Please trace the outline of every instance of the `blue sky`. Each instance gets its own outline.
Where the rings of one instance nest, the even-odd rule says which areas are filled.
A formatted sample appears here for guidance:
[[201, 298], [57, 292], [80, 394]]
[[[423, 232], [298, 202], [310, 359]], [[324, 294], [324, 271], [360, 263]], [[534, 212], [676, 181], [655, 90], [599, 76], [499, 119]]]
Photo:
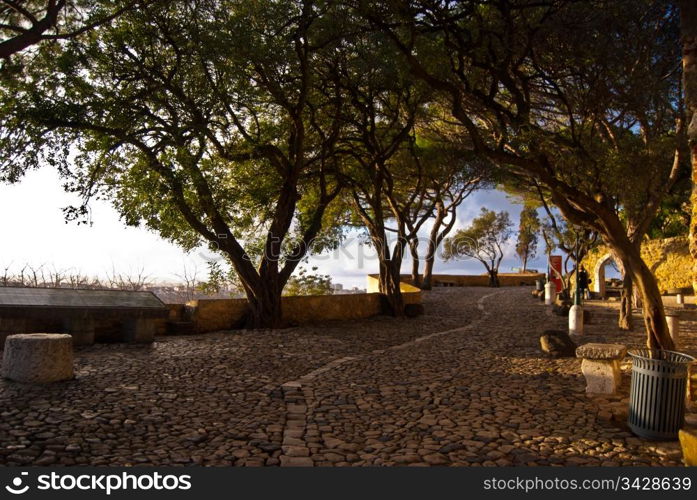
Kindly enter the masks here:
[[[0, 248], [0, 271], [8, 266], [15, 270], [28, 263], [34, 266], [44, 265], [62, 270], [75, 269], [91, 276], [104, 276], [114, 268], [121, 273], [137, 273], [142, 267], [154, 281], [177, 282], [186, 268], [190, 274], [196, 268], [200, 277], [205, 277], [207, 250], [187, 253], [144, 228], [127, 227], [120, 221], [117, 213], [107, 202], [97, 201], [91, 204], [93, 226], [65, 223], [61, 208], [75, 202], [75, 197], [64, 192], [57, 174], [49, 168], [31, 172], [18, 185], [0, 185], [0, 233], [2, 237]], [[370, 248], [361, 247], [355, 237], [350, 239], [341, 251], [311, 257], [308, 266], [318, 266], [318, 272], [332, 275], [334, 283], [341, 283], [346, 287], [356, 286], [365, 287], [365, 274], [377, 272], [378, 266]], [[517, 228], [521, 206], [511, 203], [503, 192], [488, 190], [474, 193], [459, 209], [456, 228], [466, 226], [479, 212], [481, 207], [498, 210], [508, 210]], [[438, 260], [435, 265], [435, 273], [480, 274], [485, 270], [477, 261], [445, 262]], [[514, 238], [512, 238], [501, 266], [502, 273], [520, 265], [514, 253]], [[528, 267], [545, 269], [543, 248], [540, 248], [539, 255]], [[408, 273], [411, 264], [410, 259], [405, 259], [403, 270]]]

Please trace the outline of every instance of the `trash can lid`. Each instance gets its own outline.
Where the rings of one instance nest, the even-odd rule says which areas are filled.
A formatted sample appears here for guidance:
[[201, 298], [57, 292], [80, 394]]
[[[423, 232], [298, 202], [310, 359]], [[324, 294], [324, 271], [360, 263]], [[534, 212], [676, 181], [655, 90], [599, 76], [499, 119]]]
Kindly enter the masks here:
[[657, 362], [663, 362], [683, 364], [688, 364], [695, 361], [694, 357], [687, 354], [675, 351], [663, 350], [651, 350], [647, 348], [643, 348], [641, 349], [635, 349], [629, 350], [627, 354], [631, 357], [634, 358]]

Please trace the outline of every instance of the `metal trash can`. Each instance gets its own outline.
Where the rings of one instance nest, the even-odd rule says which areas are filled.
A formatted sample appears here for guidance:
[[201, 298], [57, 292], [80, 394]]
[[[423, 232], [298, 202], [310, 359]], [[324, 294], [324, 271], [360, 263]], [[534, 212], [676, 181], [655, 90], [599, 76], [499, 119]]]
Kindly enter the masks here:
[[628, 423], [631, 430], [638, 436], [650, 439], [673, 440], [678, 438], [678, 432], [684, 423], [688, 365], [696, 359], [691, 356], [678, 352], [658, 350], [653, 352], [653, 358], [649, 349], [636, 349], [628, 352], [633, 362], [632, 368]]

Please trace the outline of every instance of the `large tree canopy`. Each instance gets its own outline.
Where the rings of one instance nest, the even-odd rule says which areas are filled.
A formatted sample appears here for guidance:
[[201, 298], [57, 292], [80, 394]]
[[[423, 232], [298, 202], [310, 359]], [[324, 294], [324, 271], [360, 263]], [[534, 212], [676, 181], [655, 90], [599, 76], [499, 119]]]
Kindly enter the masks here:
[[333, 149], [337, 140], [342, 96], [326, 91], [314, 68], [314, 60], [336, 39], [315, 1], [267, 2], [184, 0], [158, 5], [147, 12], [131, 11], [91, 35], [88, 42], [41, 46], [33, 64], [3, 89], [2, 142], [4, 175], [11, 178], [44, 160], [58, 167], [72, 181], [71, 188], [86, 197], [109, 197], [128, 224], [144, 224], [188, 249], [205, 242], [224, 252], [239, 275], [251, 304], [251, 326], [277, 326], [281, 321], [280, 298], [282, 288], [320, 230], [326, 207], [339, 191], [335, 176], [338, 158]]

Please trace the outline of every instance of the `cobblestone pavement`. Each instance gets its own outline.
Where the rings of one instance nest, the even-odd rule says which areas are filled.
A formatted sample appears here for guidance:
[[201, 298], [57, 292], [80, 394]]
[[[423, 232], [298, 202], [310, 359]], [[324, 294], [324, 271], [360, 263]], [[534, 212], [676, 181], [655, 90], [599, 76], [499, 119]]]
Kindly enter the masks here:
[[[15, 465], [89, 464], [104, 465], [376, 465], [680, 465], [678, 444], [635, 439], [623, 426], [626, 398], [587, 398], [578, 359], [545, 359], [538, 350], [538, 336], [544, 328], [565, 328], [566, 319], [548, 315], [548, 308], [530, 297], [530, 288], [445, 288], [425, 294], [426, 315], [413, 320], [377, 319], [337, 322], [280, 331], [226, 332], [196, 336], [164, 337], [151, 346], [95, 345], [76, 352], [76, 380], [39, 387], [0, 381], [0, 464]], [[593, 306], [595, 319], [586, 329], [586, 340], [642, 345], [643, 335], [617, 332], [614, 313], [606, 307]], [[694, 353], [697, 348], [697, 322], [697, 318], [682, 322], [688, 334], [683, 350]], [[625, 362], [623, 392], [626, 397], [629, 372]]]

